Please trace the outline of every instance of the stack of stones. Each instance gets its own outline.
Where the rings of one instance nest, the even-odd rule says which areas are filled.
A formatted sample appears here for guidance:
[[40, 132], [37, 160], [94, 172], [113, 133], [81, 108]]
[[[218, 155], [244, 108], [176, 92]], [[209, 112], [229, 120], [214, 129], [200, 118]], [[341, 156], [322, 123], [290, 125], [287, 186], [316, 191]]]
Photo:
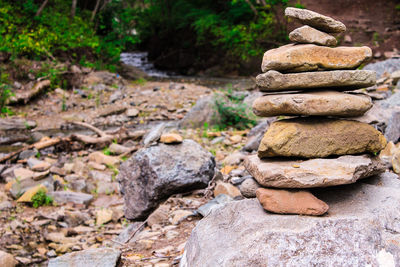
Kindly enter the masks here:
[[258, 149], [258, 155], [251, 155], [245, 161], [245, 167], [263, 188], [259, 188], [256, 194], [264, 209], [275, 213], [317, 215], [321, 215], [328, 211], [328, 205], [304, 189], [349, 184], [384, 171], [383, 166], [376, 154], [386, 146], [386, 140], [380, 132], [368, 124], [349, 119], [362, 115], [373, 106], [370, 96], [359, 94], [354, 94], [353, 90], [374, 85], [376, 81], [376, 72], [356, 69], [371, 58], [372, 52], [369, 47], [332, 47], [338, 43], [331, 34], [343, 32], [347, 29], [344, 24], [331, 18], [306, 9], [286, 8], [285, 15], [306, 25], [296, 29], [289, 34], [289, 39], [295, 43], [267, 51], [264, 55], [262, 65], [263, 73], [257, 76], [257, 86], [266, 94], [256, 99], [253, 105], [253, 112], [261, 117], [280, 116], [292, 116], [274, 122], [265, 134]]

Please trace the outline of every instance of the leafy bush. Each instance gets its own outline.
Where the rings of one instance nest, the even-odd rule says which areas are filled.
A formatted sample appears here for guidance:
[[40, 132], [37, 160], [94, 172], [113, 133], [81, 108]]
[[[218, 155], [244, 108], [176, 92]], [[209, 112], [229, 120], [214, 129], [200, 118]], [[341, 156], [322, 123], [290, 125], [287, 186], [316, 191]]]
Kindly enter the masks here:
[[215, 109], [219, 116], [219, 128], [223, 129], [227, 127], [233, 127], [239, 129], [251, 128], [252, 126], [256, 125], [256, 116], [250, 111], [246, 103], [243, 102], [245, 95], [236, 94], [231, 90], [229, 90], [223, 94], [218, 94], [218, 93], [214, 95], [215, 103]]
[[6, 106], [9, 98], [13, 95], [11, 90], [11, 86], [8, 83], [8, 77], [7, 73], [4, 73], [0, 68], [1, 73], [0, 74], [0, 115], [3, 114], [10, 114], [12, 113], [10, 109]]
[[53, 201], [52, 197], [51, 197], [47, 195], [45, 190], [44, 189], [40, 189], [32, 198], [32, 204], [34, 208], [37, 208], [41, 206], [45, 206], [52, 205]]

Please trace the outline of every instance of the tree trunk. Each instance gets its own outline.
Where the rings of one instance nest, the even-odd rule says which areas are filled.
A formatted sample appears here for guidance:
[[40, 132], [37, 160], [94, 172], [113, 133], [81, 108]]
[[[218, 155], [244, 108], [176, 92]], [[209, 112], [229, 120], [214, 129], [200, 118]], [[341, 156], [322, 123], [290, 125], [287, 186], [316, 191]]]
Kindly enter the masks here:
[[101, 0], [97, 0], [96, 3], [95, 7], [92, 13], [92, 15], [90, 21], [92, 22], [94, 19], [98, 10], [100, 3]]
[[41, 13], [46, 5], [47, 5], [48, 1], [49, 0], [45, 0], [40, 7], [36, 13], [35, 16], [40, 16]]
[[72, 0], [71, 13], [71, 19], [75, 17], [77, 2], [77, 0]]

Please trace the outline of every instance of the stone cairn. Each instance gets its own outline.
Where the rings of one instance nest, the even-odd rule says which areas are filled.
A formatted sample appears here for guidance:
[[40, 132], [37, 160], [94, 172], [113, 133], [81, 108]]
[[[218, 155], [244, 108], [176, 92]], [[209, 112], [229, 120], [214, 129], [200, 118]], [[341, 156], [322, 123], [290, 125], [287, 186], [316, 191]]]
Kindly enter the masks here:
[[347, 29], [344, 24], [331, 18], [306, 9], [286, 8], [285, 15], [306, 25], [292, 31], [289, 35], [290, 40], [295, 43], [267, 51], [264, 55], [262, 63], [262, 72], [256, 79], [259, 90], [267, 93], [254, 101], [253, 110], [256, 115], [264, 117], [279, 116], [292, 116], [273, 122], [265, 134], [258, 148], [258, 155], [249, 155], [245, 161], [245, 167], [261, 186], [255, 194], [266, 211], [285, 214], [321, 215], [328, 211], [329, 206], [304, 189], [333, 186], [353, 183], [360, 179], [381, 173], [385, 169], [376, 154], [386, 146], [386, 139], [381, 133], [368, 124], [349, 119], [348, 118], [361, 116], [373, 106], [370, 96], [348, 92], [374, 85], [376, 81], [375, 71], [355, 70], [370, 59], [373, 53], [369, 47], [334, 47], [338, 42], [331, 34], [343, 32]]

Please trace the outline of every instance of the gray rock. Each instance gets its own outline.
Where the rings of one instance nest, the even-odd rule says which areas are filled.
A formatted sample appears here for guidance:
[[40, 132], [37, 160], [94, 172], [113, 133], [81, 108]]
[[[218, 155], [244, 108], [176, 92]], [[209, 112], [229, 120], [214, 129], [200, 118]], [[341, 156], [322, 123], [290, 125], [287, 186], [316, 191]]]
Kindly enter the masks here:
[[131, 150], [127, 147], [114, 143], [112, 143], [109, 147], [109, 149], [111, 153], [119, 155], [130, 151]]
[[230, 181], [233, 185], [239, 185], [246, 179], [245, 177], [235, 176], [231, 178]]
[[308, 25], [325, 32], [332, 33], [338, 33], [346, 31], [346, 26], [341, 22], [333, 19], [333, 18], [319, 14], [319, 13], [304, 9], [289, 7], [285, 9], [285, 16], [295, 19], [306, 25]]
[[326, 46], [334, 46], [338, 43], [337, 42], [336, 38], [326, 33], [320, 31], [311, 27], [306, 25], [296, 29], [289, 33], [289, 38], [292, 42], [303, 43], [308, 43]]
[[65, 203], [70, 202], [78, 204], [83, 204], [87, 205], [92, 201], [93, 197], [92, 195], [88, 194], [75, 192], [67, 191], [54, 191], [56, 192], [52, 192], [48, 195], [51, 195], [54, 199], [54, 201], [61, 204]]
[[36, 156], [38, 152], [38, 150], [34, 149], [30, 150], [26, 150], [20, 153], [18, 158], [21, 159], [21, 160], [30, 158]]
[[142, 224], [142, 222], [134, 222], [130, 224], [114, 239], [117, 241], [117, 242], [125, 244], [129, 239], [130, 238], [132, 233], [138, 229]]
[[118, 179], [125, 202], [125, 217], [129, 219], [138, 219], [143, 218], [150, 214], [162, 200], [173, 194], [178, 193], [186, 192], [193, 189], [205, 188], [214, 175], [215, 162], [214, 157], [197, 143], [192, 140], [186, 139], [182, 143], [175, 145], [171, 145], [161, 144], [140, 150], [133, 156], [122, 164], [119, 170]]
[[386, 172], [367, 178], [361, 181], [364, 183], [365, 183], [378, 186], [388, 187], [395, 188], [399, 188], [400, 190], [400, 182], [399, 175], [396, 174], [391, 172]]
[[241, 184], [239, 188], [242, 195], [247, 198], [255, 198], [256, 196], [256, 190], [261, 187], [254, 178], [250, 177], [252, 178], [247, 179]]
[[243, 148], [244, 151], [252, 152], [253, 151], [257, 151], [263, 137], [265, 133], [268, 129], [271, 123], [277, 119], [273, 117], [264, 120], [259, 123], [254, 127], [253, 127], [247, 135], [247, 140], [246, 144]]
[[201, 206], [197, 209], [197, 213], [201, 214], [204, 217], [208, 215], [212, 210], [221, 208], [222, 207], [227, 203], [233, 201], [233, 199], [231, 196], [224, 194], [219, 194], [219, 195], [205, 204]]
[[124, 95], [122, 91], [118, 90], [114, 92], [109, 98], [109, 103], [113, 103], [116, 102], [116, 101], [121, 99], [124, 98]]
[[360, 70], [341, 70], [327, 71], [309, 72], [291, 73], [283, 74], [275, 70], [271, 70], [267, 72], [260, 74], [256, 77], [256, 81], [261, 91], [283, 91], [288, 90], [311, 89], [333, 87], [338, 90], [348, 90], [372, 86], [376, 84], [376, 75], [374, 71]]
[[180, 122], [180, 127], [185, 128], [196, 128], [203, 127], [206, 122], [210, 126], [217, 123], [219, 119], [219, 116], [215, 110], [215, 101], [214, 96], [210, 95], [198, 99], [196, 103], [185, 116]]
[[98, 266], [107, 267], [112, 267], [116, 266], [121, 254], [119, 250], [112, 248], [96, 248], [92, 249], [88, 249], [76, 252], [68, 253], [64, 255], [54, 258], [49, 261], [48, 267], [73, 267], [71, 266], [88, 267]]
[[[376, 101], [371, 109], [362, 116], [353, 119], [355, 120], [373, 125], [377, 129], [383, 133], [387, 141], [392, 141], [397, 143], [400, 137], [400, 107], [391, 104], [387, 104], [394, 99], [389, 98], [389, 99], [382, 101]], [[394, 101], [391, 103], [395, 103]]]
[[54, 191], [54, 181], [53, 177], [49, 177], [38, 181], [33, 180], [32, 178], [28, 178], [15, 183], [11, 186], [10, 192], [13, 197], [16, 198], [24, 193], [29, 189], [40, 184], [44, 185], [47, 189], [49, 193], [50, 192]]
[[373, 157], [366, 155], [355, 156], [351, 155], [342, 156], [337, 158], [320, 158], [307, 160], [275, 159], [276, 158], [262, 160], [256, 155], [251, 155], [246, 158], [245, 162], [245, 166], [247, 170], [261, 186], [281, 188], [306, 188], [323, 187], [347, 184], [353, 183], [358, 180], [384, 172], [386, 170], [378, 157]]
[[322, 189], [315, 195], [320, 199], [328, 204], [330, 208], [327, 215], [319, 217], [291, 215], [279, 215], [266, 212], [256, 199], [251, 199], [227, 203], [224, 208], [214, 210], [206, 217], [200, 221], [194, 229], [187, 243], [180, 263], [180, 267], [197, 266], [395, 266], [400, 260], [400, 247], [396, 245], [400, 240], [398, 233], [400, 230], [398, 222], [400, 218], [400, 190], [396, 188], [381, 187], [360, 183], [352, 185]]
[[165, 123], [161, 123], [154, 127], [153, 127], [151, 131], [144, 136], [143, 141], [144, 139], [143, 143], [145, 146], [146, 147], [153, 143], [153, 142], [157, 142], [160, 138], [166, 126], [166, 124]]
[[313, 91], [315, 92], [310, 92], [291, 94], [278, 94], [266, 95], [259, 98], [253, 103], [253, 112], [258, 116], [267, 117], [284, 115], [285, 116], [290, 116], [294, 115], [299, 116], [326, 116], [349, 117], [361, 116], [372, 107], [372, 101], [370, 97], [366, 95], [358, 95], [332, 91]]
[[3, 201], [1, 202], [0, 203], [0, 211], [11, 209], [13, 206], [13, 204], [9, 201]]
[[0, 131], [17, 130], [31, 129], [36, 127], [36, 125], [37, 125], [35, 121], [28, 120], [17, 118], [0, 118]]
[[393, 58], [374, 63], [371, 63], [367, 65], [362, 69], [365, 70], [371, 70], [376, 72], [378, 78], [382, 76], [385, 72], [390, 73], [392, 73], [398, 70], [400, 70], [400, 58]]

